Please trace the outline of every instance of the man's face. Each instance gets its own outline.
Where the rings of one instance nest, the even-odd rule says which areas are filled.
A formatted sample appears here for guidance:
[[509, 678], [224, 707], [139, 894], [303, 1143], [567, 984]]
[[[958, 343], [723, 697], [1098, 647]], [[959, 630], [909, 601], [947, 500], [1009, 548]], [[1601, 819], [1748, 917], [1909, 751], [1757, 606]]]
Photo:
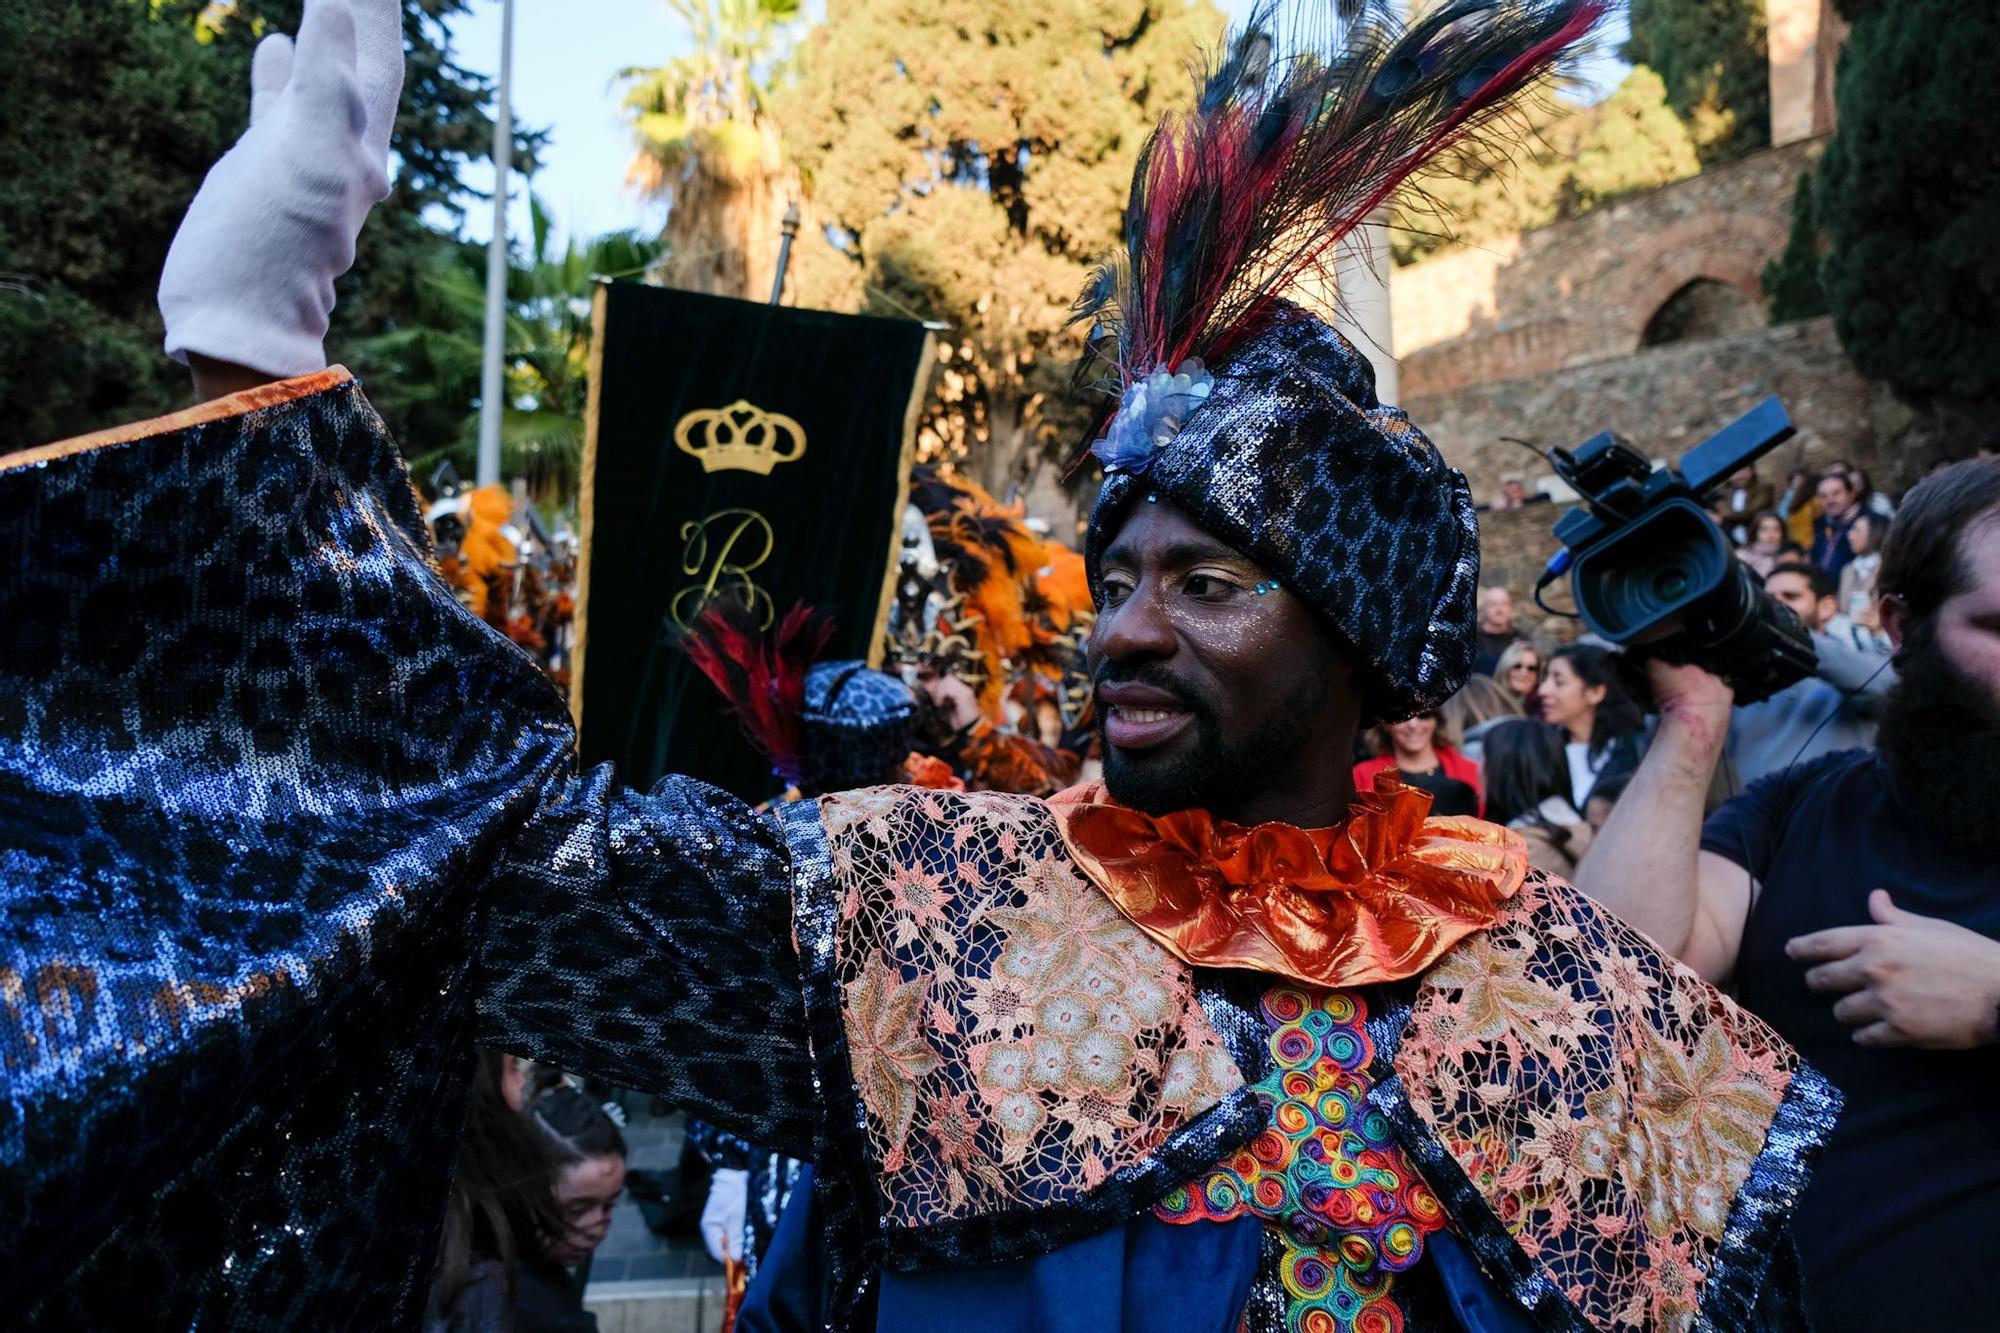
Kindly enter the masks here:
[[1827, 476], [1818, 483], [1817, 493], [1823, 512], [1830, 517], [1838, 518], [1845, 515], [1852, 504], [1853, 494], [1846, 480], [1837, 476]]
[[1519, 505], [1526, 500], [1526, 489], [1523, 483], [1511, 480], [1503, 483], [1502, 494], [1511, 505]]
[[1793, 611], [1808, 630], [1819, 630], [1833, 610], [1833, 599], [1822, 599], [1816, 596], [1809, 580], [1802, 574], [1786, 571], [1772, 574], [1764, 583], [1765, 591]]
[[1488, 593], [1481, 612], [1481, 628], [1492, 633], [1506, 632], [1512, 627], [1513, 611], [1510, 594], [1506, 589], [1496, 588]]
[[1906, 625], [1893, 599], [1884, 599], [1884, 624], [1901, 651], [1896, 663], [1900, 674], [1883, 706], [1877, 745], [1930, 835], [1958, 852], [1991, 864], [2000, 860], [2000, 822], [1992, 817], [2000, 796], [2000, 516], [1973, 524], [1961, 540], [1961, 555], [1970, 578], [1965, 590], [1945, 600], [1934, 614], [1928, 631], [1905, 641]]
[[1994, 711], [2000, 711], [2000, 514], [1971, 524], [1961, 542], [1961, 555], [1970, 578], [1966, 589], [1942, 602], [1936, 614], [1937, 647], [1942, 656], [1966, 682], [1984, 690]]
[[1335, 766], [1346, 764], [1358, 707], [1350, 666], [1313, 610], [1287, 590], [1257, 592], [1269, 573], [1199, 528], [1170, 502], [1138, 503], [1107, 546], [1102, 561], [1102, 607], [1088, 646], [1104, 749], [1105, 781], [1114, 799], [1153, 814], [1198, 807], [1244, 822], [1277, 818], [1326, 823], [1340, 811], [1295, 812], [1303, 794], [1325, 789]]

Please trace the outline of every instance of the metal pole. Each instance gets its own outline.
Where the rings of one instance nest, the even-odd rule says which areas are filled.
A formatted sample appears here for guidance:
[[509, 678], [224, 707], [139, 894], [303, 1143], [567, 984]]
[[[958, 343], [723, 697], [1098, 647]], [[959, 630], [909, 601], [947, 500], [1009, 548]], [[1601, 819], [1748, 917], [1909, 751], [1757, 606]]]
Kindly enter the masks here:
[[780, 305], [792, 244], [800, 229], [801, 215], [796, 200], [790, 202], [781, 222], [781, 242], [772, 289], [768, 304], [775, 306]]
[[476, 482], [481, 487], [498, 483], [500, 479], [501, 426], [504, 403], [503, 361], [508, 265], [507, 226], [508, 189], [511, 153], [511, 118], [510, 85], [514, 0], [502, 0], [502, 43], [492, 157], [495, 169], [493, 230], [488, 249], [480, 421]]

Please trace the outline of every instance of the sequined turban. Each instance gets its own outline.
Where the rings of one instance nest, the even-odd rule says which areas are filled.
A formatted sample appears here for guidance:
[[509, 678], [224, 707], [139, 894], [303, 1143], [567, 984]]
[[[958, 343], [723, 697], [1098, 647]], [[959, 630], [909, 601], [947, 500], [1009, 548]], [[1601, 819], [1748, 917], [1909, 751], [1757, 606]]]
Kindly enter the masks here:
[[1208, 532], [1249, 557], [1323, 614], [1368, 665], [1369, 709], [1382, 720], [1397, 720], [1431, 709], [1459, 688], [1471, 672], [1479, 559], [1478, 527], [1468, 484], [1401, 409], [1378, 402], [1371, 363], [1325, 322], [1295, 306], [1290, 307], [1219, 368], [1210, 395], [1138, 471], [1108, 474], [1090, 521], [1085, 552], [1094, 592], [1100, 587], [1100, 555], [1134, 502], [1150, 492], [1172, 501]]
[[916, 709], [911, 691], [900, 681], [857, 660], [818, 663], [806, 678], [801, 723], [803, 754], [801, 789], [810, 794], [874, 785], [893, 780], [910, 749]]

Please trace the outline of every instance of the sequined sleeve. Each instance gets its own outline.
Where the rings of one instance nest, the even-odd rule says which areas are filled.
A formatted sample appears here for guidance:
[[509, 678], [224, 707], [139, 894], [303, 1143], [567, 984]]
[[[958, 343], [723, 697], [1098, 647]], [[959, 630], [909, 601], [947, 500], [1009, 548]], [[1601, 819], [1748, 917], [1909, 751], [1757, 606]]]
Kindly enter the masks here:
[[790, 859], [778, 827], [727, 794], [688, 779], [666, 778], [649, 793], [620, 791], [608, 767], [594, 770], [540, 812], [512, 842], [501, 872], [491, 883], [477, 980], [482, 1042], [665, 1095], [724, 1129], [793, 1156], [812, 1156], [815, 1107], [798, 958], [791, 941]]

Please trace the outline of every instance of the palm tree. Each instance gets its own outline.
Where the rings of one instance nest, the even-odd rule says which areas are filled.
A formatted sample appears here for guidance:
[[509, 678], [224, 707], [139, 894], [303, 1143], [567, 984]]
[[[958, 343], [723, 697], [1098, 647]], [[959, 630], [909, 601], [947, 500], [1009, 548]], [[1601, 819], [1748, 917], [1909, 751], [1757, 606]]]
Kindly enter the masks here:
[[[583, 243], [569, 238], [560, 254], [551, 253], [549, 214], [540, 200], [530, 196], [532, 226], [529, 252], [509, 266], [504, 349], [506, 398], [502, 426], [502, 475], [524, 479], [537, 502], [551, 509], [567, 504], [576, 494], [581, 465], [590, 345], [593, 277], [638, 274], [658, 262], [663, 246], [629, 231], [612, 232]], [[357, 360], [383, 370], [392, 395], [388, 407], [415, 422], [428, 418], [436, 423], [430, 430], [408, 428], [412, 470], [421, 478], [447, 459], [469, 476], [476, 456], [484, 287], [482, 250], [466, 246], [444, 257], [419, 285], [427, 319], [368, 339], [356, 346]]]
[[802, 10], [800, 0], [666, 0], [690, 31], [694, 48], [686, 55], [658, 67], [634, 67], [621, 72], [628, 85], [624, 103], [636, 139], [627, 179], [638, 188], [672, 203], [664, 235], [674, 259], [661, 273], [671, 285], [731, 296], [763, 295], [756, 287], [771, 280], [786, 178], [776, 130], [764, 118], [764, 96]]

